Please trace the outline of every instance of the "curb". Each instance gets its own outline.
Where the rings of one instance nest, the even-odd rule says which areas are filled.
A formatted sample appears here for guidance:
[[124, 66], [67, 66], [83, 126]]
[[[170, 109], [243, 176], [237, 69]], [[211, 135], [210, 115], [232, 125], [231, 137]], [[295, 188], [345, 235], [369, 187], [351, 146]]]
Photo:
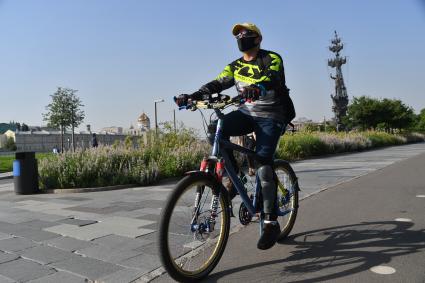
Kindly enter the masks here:
[[182, 178], [180, 177], [172, 177], [170, 178], [162, 179], [153, 183], [149, 185], [144, 185], [130, 184], [122, 185], [108, 186], [102, 187], [84, 188], [80, 188], [58, 189], [53, 189], [41, 190], [41, 194], [56, 194], [75, 193], [79, 193], [96, 192], [105, 191], [118, 190], [132, 188], [139, 187], [158, 186], [176, 182]]
[[13, 173], [11, 172], [4, 172], [6, 173], [1, 173], [0, 180], [8, 179], [12, 179], [13, 177]]
[[136, 187], [140, 186], [139, 185], [131, 184], [129, 185], [123, 185], [109, 186], [103, 187], [87, 188], [83, 188], [63, 189], [57, 189], [41, 190], [41, 194], [56, 194], [77, 193], [84, 193], [93, 192], [108, 191], [124, 189]]

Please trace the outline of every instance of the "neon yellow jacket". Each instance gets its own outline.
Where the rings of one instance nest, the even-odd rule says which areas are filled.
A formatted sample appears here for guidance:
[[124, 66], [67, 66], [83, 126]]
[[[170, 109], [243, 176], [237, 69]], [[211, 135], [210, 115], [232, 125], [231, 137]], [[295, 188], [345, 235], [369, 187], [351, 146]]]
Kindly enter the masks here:
[[204, 95], [209, 95], [220, 92], [235, 85], [238, 93], [241, 93], [244, 87], [254, 84], [262, 85], [266, 90], [266, 94], [260, 97], [260, 99], [251, 103], [245, 103], [240, 107], [240, 111], [252, 116], [271, 118], [280, 121], [284, 120], [284, 109], [283, 105], [289, 90], [287, 89], [285, 79], [283, 63], [281, 56], [274, 52], [261, 49], [255, 59], [251, 61], [246, 61], [242, 58], [237, 59], [225, 67], [223, 71], [212, 81], [204, 85], [200, 89], [200, 93]]

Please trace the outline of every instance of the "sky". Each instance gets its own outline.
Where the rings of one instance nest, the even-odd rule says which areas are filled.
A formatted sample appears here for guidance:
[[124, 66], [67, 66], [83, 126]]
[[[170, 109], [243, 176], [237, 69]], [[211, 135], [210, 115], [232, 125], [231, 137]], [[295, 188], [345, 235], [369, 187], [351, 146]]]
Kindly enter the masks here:
[[[51, 100], [51, 96], [59, 86], [77, 89], [86, 115], [83, 125], [90, 124], [93, 130], [109, 126], [129, 127], [136, 124], [138, 116], [144, 111], [154, 122], [154, 100], [163, 98], [164, 102], [158, 104], [158, 122], [171, 121], [173, 117], [173, 96], [183, 93], [191, 93], [217, 76], [227, 64], [242, 56], [231, 33], [232, 25], [241, 22], [253, 22], [261, 29], [263, 36], [262, 48], [279, 53], [283, 58], [287, 83], [297, 111], [297, 117], [306, 117], [317, 121], [332, 117], [330, 94], [334, 91], [334, 83], [328, 76], [333, 71], [326, 63], [332, 55], [328, 47], [336, 29], [344, 44], [342, 55], [347, 57], [347, 64], [342, 67], [349, 98], [365, 95], [378, 98], [397, 98], [414, 108], [417, 113], [425, 106], [425, 0], [331, 0], [211, 1], [194, 1], [67, 0], [0, 0], [0, 122], [15, 121], [32, 125], [45, 125], [42, 116]], [[200, 113], [176, 110], [176, 119], [188, 126], [201, 129]], [[231, 95], [235, 95], [234, 89], [223, 92]]]

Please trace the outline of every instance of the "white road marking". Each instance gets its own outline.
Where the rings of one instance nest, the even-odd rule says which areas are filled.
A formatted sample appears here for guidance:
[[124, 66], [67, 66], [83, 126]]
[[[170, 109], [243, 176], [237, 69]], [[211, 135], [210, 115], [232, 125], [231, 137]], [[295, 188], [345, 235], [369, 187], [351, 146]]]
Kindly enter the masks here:
[[416, 197], [421, 198], [425, 198], [425, 195], [416, 195]]
[[395, 273], [397, 271], [393, 268], [388, 266], [375, 266], [371, 268], [370, 267], [370, 272], [371, 271], [378, 274], [387, 275]]

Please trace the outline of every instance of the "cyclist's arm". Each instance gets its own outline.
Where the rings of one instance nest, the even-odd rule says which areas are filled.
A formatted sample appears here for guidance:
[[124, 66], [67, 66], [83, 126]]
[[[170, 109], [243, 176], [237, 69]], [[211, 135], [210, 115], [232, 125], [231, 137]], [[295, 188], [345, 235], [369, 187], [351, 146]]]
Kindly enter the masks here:
[[235, 82], [234, 80], [233, 71], [231, 65], [227, 65], [224, 69], [217, 77], [217, 78], [210, 82], [202, 86], [198, 91], [193, 94], [193, 99], [197, 100], [204, 99], [205, 99], [205, 96], [209, 97], [213, 94], [218, 93], [233, 86], [234, 86]]
[[266, 90], [270, 90], [275, 89], [282, 87], [286, 90], [286, 84], [283, 63], [282, 58], [278, 54], [274, 53], [269, 53], [265, 59], [264, 57], [265, 63], [263, 75], [260, 79], [259, 84], [261, 84]]

